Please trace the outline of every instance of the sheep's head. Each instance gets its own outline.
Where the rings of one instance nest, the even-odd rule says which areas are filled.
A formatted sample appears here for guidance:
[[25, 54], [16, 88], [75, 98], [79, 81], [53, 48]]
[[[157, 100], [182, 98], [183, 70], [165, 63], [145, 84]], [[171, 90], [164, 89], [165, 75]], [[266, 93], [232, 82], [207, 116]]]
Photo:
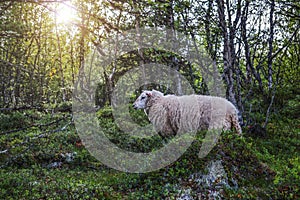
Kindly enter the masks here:
[[141, 94], [136, 100], [133, 104], [133, 108], [136, 109], [145, 109], [147, 105], [147, 103], [151, 97], [152, 96], [152, 92], [150, 91], [143, 91]]
[[150, 99], [154, 99], [154, 97], [158, 97], [163, 96], [163, 93], [160, 92], [155, 90], [149, 91], [145, 90], [147, 91], [143, 91], [141, 94], [136, 100], [133, 104], [134, 109], [146, 109], [148, 103]]

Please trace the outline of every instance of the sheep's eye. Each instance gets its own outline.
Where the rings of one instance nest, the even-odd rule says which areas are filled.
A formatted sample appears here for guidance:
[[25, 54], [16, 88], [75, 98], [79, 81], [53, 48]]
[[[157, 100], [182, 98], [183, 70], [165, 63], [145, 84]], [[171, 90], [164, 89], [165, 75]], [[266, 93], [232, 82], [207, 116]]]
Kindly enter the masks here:
[[145, 96], [143, 96], [142, 95], [141, 100], [145, 99]]

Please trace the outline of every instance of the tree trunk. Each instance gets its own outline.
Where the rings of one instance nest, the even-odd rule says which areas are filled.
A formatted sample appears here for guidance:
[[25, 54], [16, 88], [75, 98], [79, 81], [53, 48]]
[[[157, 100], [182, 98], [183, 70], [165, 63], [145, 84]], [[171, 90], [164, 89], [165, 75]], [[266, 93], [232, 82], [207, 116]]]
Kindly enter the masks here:
[[[60, 39], [57, 27], [57, 22], [55, 22], [55, 32], [57, 41], [58, 49], [58, 62], [60, 75], [61, 81], [60, 79], [61, 84], [61, 88], [60, 88], [62, 92], [62, 101], [64, 102], [66, 101], [66, 97], [65, 84], [64, 73], [62, 63], [62, 52], [61, 48]], [[56, 17], [55, 20], [57, 20]]]
[[268, 59], [268, 86], [269, 90], [271, 90], [273, 85], [273, 77], [272, 79], [273, 73], [272, 65], [273, 63], [273, 56], [272, 58], [273, 52], [273, 48], [274, 30], [274, 25], [275, 27], [274, 19], [275, 1], [273, 0], [271, 0], [270, 15], [269, 21], [270, 25], [269, 30], [269, 40], [268, 42], [269, 46]]
[[230, 49], [235, 46], [229, 42], [232, 42], [229, 37], [234, 37], [229, 35], [228, 31], [229, 27], [227, 26], [225, 14], [225, 7], [224, 0], [218, 0], [218, 9], [219, 21], [222, 32], [223, 40], [223, 59], [224, 69], [223, 76], [225, 80], [227, 87], [227, 98], [237, 107], [237, 103], [235, 95], [234, 86], [233, 70], [234, 66], [233, 67], [234, 62], [232, 52], [234, 52], [234, 49]]

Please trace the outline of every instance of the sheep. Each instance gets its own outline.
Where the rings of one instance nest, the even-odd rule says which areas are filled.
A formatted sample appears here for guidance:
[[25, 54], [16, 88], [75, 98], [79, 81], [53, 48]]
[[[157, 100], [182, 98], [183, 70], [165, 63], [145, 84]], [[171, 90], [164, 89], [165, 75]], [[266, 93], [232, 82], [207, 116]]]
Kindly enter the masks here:
[[155, 130], [163, 137], [175, 136], [176, 134], [188, 132], [193, 132], [203, 130], [221, 129], [226, 130], [231, 130], [233, 127], [239, 136], [242, 132], [238, 120], [237, 111], [234, 105], [224, 98], [202, 95], [185, 95], [183, 96], [167, 95], [155, 90], [149, 91], [147, 90], [142, 92], [133, 104], [133, 109], [143, 109], [148, 117], [150, 122], [154, 125]]

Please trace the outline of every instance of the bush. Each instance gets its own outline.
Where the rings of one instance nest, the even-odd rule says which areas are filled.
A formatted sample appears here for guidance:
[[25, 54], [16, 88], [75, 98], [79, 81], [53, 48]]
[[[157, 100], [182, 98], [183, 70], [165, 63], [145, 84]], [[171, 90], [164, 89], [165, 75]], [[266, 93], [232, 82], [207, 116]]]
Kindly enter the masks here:
[[25, 115], [19, 112], [13, 112], [11, 113], [6, 114], [4, 113], [0, 113], [0, 131], [4, 131], [8, 130], [17, 129], [27, 126], [29, 122], [28, 121]]

